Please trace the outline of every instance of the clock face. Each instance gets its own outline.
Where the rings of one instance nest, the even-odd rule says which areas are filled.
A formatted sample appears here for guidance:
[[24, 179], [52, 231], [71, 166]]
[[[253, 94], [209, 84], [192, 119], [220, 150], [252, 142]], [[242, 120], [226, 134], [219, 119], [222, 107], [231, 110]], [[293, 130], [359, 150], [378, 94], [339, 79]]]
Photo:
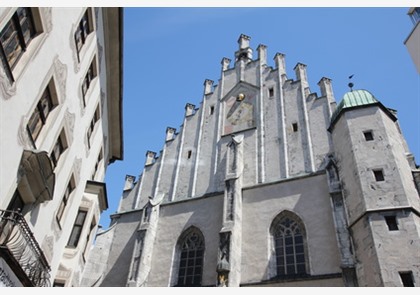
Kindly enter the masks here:
[[228, 98], [225, 102], [225, 114], [224, 131], [224, 135], [242, 131], [248, 129], [255, 127], [254, 108], [255, 110], [255, 95], [244, 92], [238, 92]]

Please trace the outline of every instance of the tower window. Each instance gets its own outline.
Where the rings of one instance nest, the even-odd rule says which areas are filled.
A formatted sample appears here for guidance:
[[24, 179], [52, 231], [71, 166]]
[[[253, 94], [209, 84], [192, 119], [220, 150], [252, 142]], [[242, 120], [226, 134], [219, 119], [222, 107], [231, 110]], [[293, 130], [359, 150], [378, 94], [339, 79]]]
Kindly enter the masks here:
[[367, 141], [371, 141], [375, 138], [373, 138], [373, 134], [372, 131], [367, 131], [363, 132], [364, 134], [365, 140]]
[[389, 230], [391, 231], [395, 231], [399, 229], [398, 226], [396, 216], [385, 216], [385, 220]]
[[414, 283], [413, 276], [411, 271], [406, 271], [408, 272], [399, 272], [400, 277], [404, 287], [414, 287]]
[[293, 132], [297, 132], [298, 130], [298, 124], [297, 123], [293, 123], [292, 126]]
[[190, 159], [192, 154], [192, 152], [190, 149], [187, 153], [187, 158]]
[[376, 181], [384, 181], [384, 175], [382, 170], [373, 170], [374, 176]]
[[273, 97], [274, 95], [274, 89], [273, 88], [269, 88], [268, 92], [269, 90], [269, 97]]
[[210, 115], [213, 115], [214, 111], [214, 106], [211, 106], [210, 109]]

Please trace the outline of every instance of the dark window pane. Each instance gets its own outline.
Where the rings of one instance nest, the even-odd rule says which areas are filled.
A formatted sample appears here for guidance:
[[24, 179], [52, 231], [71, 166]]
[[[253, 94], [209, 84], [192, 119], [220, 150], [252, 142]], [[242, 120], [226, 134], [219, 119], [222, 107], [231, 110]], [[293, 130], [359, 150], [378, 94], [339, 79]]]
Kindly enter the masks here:
[[87, 213], [86, 211], [81, 211], [81, 209], [78, 213], [68, 242], [68, 246], [75, 247], [77, 247], [78, 242], [81, 234], [85, 218]]
[[278, 265], [277, 270], [277, 274], [280, 275], [278, 276], [285, 275], [285, 271], [284, 267], [279, 267]]
[[296, 255], [296, 262], [299, 263], [304, 263], [305, 261], [304, 256], [303, 254], [300, 254]]
[[195, 275], [193, 278], [193, 285], [197, 286], [201, 284], [201, 275]]
[[409, 272], [400, 272], [400, 276], [404, 287], [414, 287], [414, 284], [412, 272], [411, 271]]
[[286, 258], [286, 264], [293, 264], [295, 260], [295, 259], [293, 255], [287, 255]]
[[49, 88], [47, 86], [47, 88], [44, 92], [40, 100], [39, 106], [40, 110], [43, 115], [44, 118], [46, 119], [53, 106], [52, 101], [50, 94]]
[[304, 248], [303, 245], [297, 245], [295, 249], [296, 253], [303, 253], [304, 252]]
[[22, 47], [19, 41], [18, 35], [15, 32], [10, 38], [7, 43], [4, 44], [4, 51], [9, 64], [12, 69], [15, 65], [22, 52]]
[[33, 23], [32, 16], [30, 12], [30, 8], [18, 8], [12, 18], [7, 22], [5, 26], [0, 33], [0, 39], [2, 50], [0, 50], [2, 57], [2, 62], [7, 61], [7, 69], [9, 78], [13, 78], [12, 77], [10, 70], [14, 68], [19, 58], [23, 53], [23, 51], [27, 46], [35, 34], [35, 31]]
[[287, 246], [286, 249], [286, 254], [293, 254], [294, 253], [294, 249], [293, 246]]
[[28, 122], [28, 130], [31, 136], [34, 141], [36, 140], [40, 132], [43, 125], [40, 114], [38, 108], [36, 108], [30, 118]]
[[295, 272], [295, 268], [294, 265], [288, 265], [287, 267], [287, 271], [286, 271], [288, 275], [297, 273]]
[[295, 237], [295, 244], [302, 244], [303, 243], [303, 239], [302, 235], [298, 235], [296, 236]]
[[297, 272], [300, 273], [306, 273], [305, 266], [305, 264], [297, 264]]
[[285, 238], [285, 244], [288, 245], [292, 244], [293, 242], [293, 238], [289, 236]]

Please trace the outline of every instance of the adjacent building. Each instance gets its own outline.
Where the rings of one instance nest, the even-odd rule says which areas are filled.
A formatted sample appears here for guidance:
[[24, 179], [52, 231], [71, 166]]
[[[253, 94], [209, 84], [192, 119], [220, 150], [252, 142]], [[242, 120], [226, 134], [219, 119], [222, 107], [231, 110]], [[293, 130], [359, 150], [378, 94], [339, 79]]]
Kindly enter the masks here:
[[420, 74], [420, 7], [411, 7], [408, 12], [408, 16], [409, 16], [413, 24], [413, 28], [404, 42], [412, 59], [418, 73]]
[[248, 36], [240, 35], [233, 62], [228, 58], [222, 58], [220, 77], [217, 85], [211, 80], [204, 80], [203, 95], [200, 107], [187, 103], [181, 129], [167, 127], [161, 152], [147, 151], [145, 162], [139, 178], [127, 174], [117, 214], [111, 215], [111, 227], [98, 233], [94, 247], [89, 255], [82, 281], [83, 286], [127, 287], [216, 286], [420, 286], [420, 235], [419, 170], [400, 130], [396, 111], [383, 105], [374, 94], [365, 89], [349, 90], [336, 104], [331, 79], [323, 77], [318, 81], [319, 92], [312, 92], [307, 77], [306, 65], [299, 63], [294, 66], [295, 78], [287, 77], [285, 54], [278, 53], [274, 55], [275, 68], [267, 64], [267, 46], [260, 44], [256, 49], [256, 58]]
[[123, 158], [122, 109], [122, 74], [123, 10], [119, 8], [2, 7], [0, 11], [0, 133], [0, 286], [79, 286], [89, 252], [97, 230], [101, 212], [108, 207], [106, 186], [103, 181], [108, 164]]

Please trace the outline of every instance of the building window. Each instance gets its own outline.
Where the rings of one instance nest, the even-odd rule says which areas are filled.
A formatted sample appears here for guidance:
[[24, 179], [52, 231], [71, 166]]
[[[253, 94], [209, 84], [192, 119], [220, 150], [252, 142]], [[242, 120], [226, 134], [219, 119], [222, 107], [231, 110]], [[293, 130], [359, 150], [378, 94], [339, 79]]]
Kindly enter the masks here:
[[61, 224], [64, 213], [66, 208], [69, 201], [70, 196], [72, 192], [73, 192], [75, 188], [75, 183], [74, 178], [72, 175], [71, 178], [67, 185], [66, 189], [63, 196], [58, 209], [56, 216], [58, 223]]
[[91, 137], [93, 133], [96, 123], [97, 122], [98, 122], [100, 118], [100, 115], [99, 104], [96, 109], [92, 119], [88, 128], [87, 135], [87, 136], [89, 147], [91, 147]]
[[0, 33], [0, 52], [1, 60], [10, 81], [14, 81], [12, 71], [20, 58], [26, 50], [29, 43], [35, 37], [36, 33], [33, 17], [31, 12], [31, 8], [27, 7], [23, 8], [20, 6], [10, 19]]
[[89, 253], [90, 240], [94, 230], [96, 226], [96, 221], [94, 220], [93, 219], [89, 229], [88, 234], [87, 232], [86, 243], [85, 248], [83, 253], [83, 257], [85, 261], [86, 261], [88, 253]]
[[406, 271], [408, 272], [399, 272], [400, 277], [403, 285], [405, 287], [415, 287], [414, 285], [414, 281], [413, 276], [411, 271]]
[[273, 237], [274, 243], [276, 263], [277, 276], [282, 277], [292, 277], [306, 274], [305, 245], [304, 243], [305, 237], [304, 227], [299, 218], [290, 212], [283, 212], [276, 217], [272, 224], [271, 233]]
[[102, 149], [101, 149], [98, 155], [97, 161], [96, 161], [94, 169], [92, 176], [92, 180], [94, 180], [95, 177], [99, 168], [99, 165], [101, 161], [103, 158], [102, 153]]
[[190, 150], [188, 150], [187, 153], [187, 158], [190, 159], [192, 155], [192, 151]]
[[210, 106], [210, 115], [213, 115], [214, 113], [214, 106]]
[[274, 95], [274, 88], [270, 87], [272, 88], [269, 88], [268, 92], [269, 90], [269, 97], [273, 97]]
[[76, 45], [78, 60], [80, 63], [80, 52], [83, 46], [86, 42], [87, 36], [93, 31], [92, 27], [92, 23], [90, 17], [89, 9], [87, 9], [84, 14], [78, 25], [74, 36]]
[[399, 229], [397, 221], [396, 216], [386, 216], [384, 217], [389, 230], [391, 231], [395, 231]]
[[363, 132], [363, 133], [366, 141], [371, 141], [375, 138], [373, 138], [373, 134], [372, 131], [367, 131]]
[[297, 132], [298, 130], [298, 124], [297, 123], [293, 123], [292, 126], [293, 132]]
[[53, 100], [52, 92], [51, 87], [52, 89], [51, 82], [46, 88], [42, 94], [40, 99], [28, 122], [27, 127], [28, 132], [32, 142], [35, 147], [35, 142], [39, 135], [42, 129], [46, 122], [48, 116], [52, 110], [56, 105], [54, 98]]
[[76, 248], [80, 239], [80, 238], [85, 220], [87, 215], [87, 211], [83, 210], [79, 210], [77, 214], [69, 240], [67, 244], [68, 247]]
[[381, 169], [377, 170], [373, 170], [374, 176], [376, 181], [384, 181], [384, 177], [383, 170]]
[[95, 59], [93, 59], [83, 80], [82, 84], [82, 88], [83, 102], [85, 108], [86, 106], [86, 99], [87, 93], [93, 80], [97, 75], [95, 64]]
[[65, 287], [65, 283], [60, 281], [54, 281], [53, 286], [54, 287]]
[[51, 158], [54, 167], [58, 167], [57, 166], [59, 159], [67, 147], [67, 142], [65, 139], [64, 129], [60, 134], [55, 144], [51, 153]]
[[416, 25], [419, 20], [420, 22], [420, 7], [416, 7], [409, 10], [411, 11], [408, 13], [410, 18], [411, 19], [413, 24]]
[[201, 286], [203, 265], [203, 260], [205, 247], [204, 238], [201, 232], [196, 228], [192, 227], [185, 232], [184, 233], [179, 240], [178, 244], [179, 256], [178, 278], [177, 282], [177, 286]]

